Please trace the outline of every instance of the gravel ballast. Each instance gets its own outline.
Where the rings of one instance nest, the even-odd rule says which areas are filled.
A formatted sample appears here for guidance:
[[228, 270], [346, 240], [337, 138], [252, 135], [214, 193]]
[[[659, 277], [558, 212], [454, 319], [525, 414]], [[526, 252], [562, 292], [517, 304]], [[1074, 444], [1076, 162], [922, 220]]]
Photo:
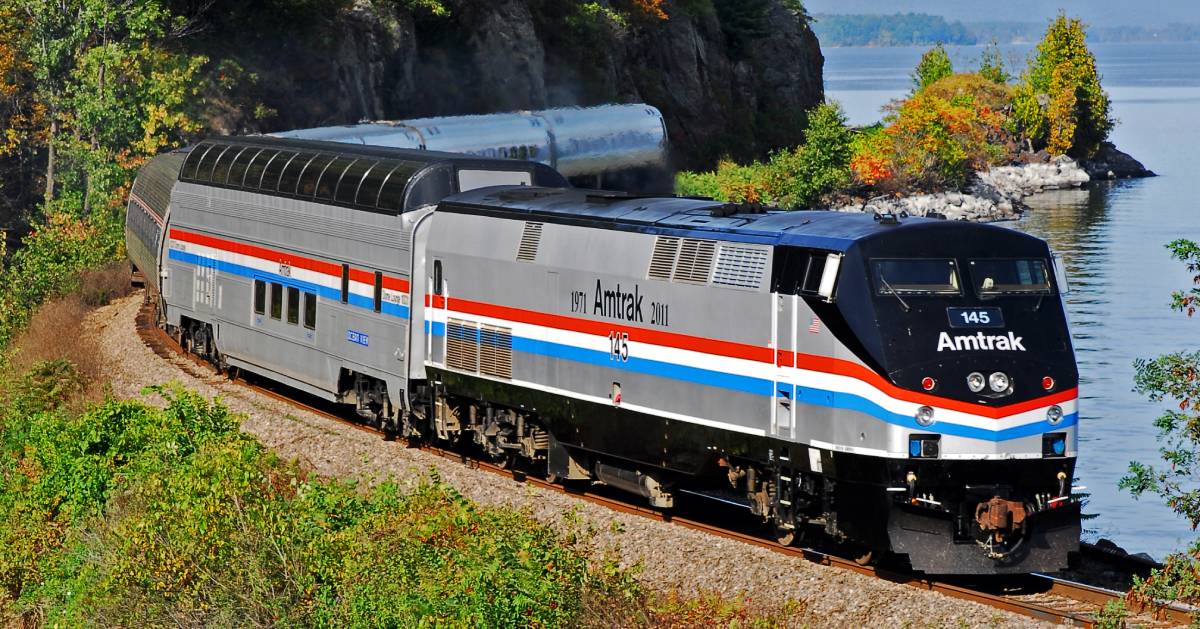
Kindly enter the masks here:
[[[249, 390], [180, 357], [162, 359], [145, 346], [135, 330], [134, 319], [143, 299], [140, 292], [94, 311], [84, 323], [83, 334], [96, 334], [107, 356], [113, 393], [119, 397], [142, 398], [143, 387], [175, 381], [206, 396], [218, 396], [233, 410], [246, 415], [242, 427], [284, 458], [297, 460], [322, 476], [368, 480], [390, 477], [416, 483], [435, 470], [441, 479], [480, 505], [526, 508], [537, 520], [568, 528], [572, 513], [595, 531], [588, 548], [597, 556], [614, 551], [624, 566], [642, 566], [638, 579], [651, 587], [688, 594], [711, 590], [729, 597], [747, 597], [755, 605], [771, 606], [791, 599], [799, 602], [796, 626], [849, 627], [1037, 627], [1050, 625], [978, 604], [825, 566], [663, 522], [613, 511], [568, 495], [525, 485], [378, 437]], [[162, 400], [152, 396], [146, 400], [159, 405]]]

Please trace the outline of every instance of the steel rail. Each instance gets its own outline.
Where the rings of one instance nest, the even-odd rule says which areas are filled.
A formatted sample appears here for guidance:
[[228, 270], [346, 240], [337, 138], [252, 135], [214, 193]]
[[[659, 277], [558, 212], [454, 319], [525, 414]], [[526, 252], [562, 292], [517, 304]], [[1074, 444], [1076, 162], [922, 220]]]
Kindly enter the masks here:
[[[932, 577], [861, 565], [852, 560], [809, 548], [785, 547], [764, 538], [677, 516], [667, 512], [578, 488], [565, 486], [456, 451], [428, 444], [414, 445], [422, 450], [486, 472], [510, 478], [515, 481], [571, 496], [618, 512], [640, 516], [768, 549], [775, 552], [804, 559], [822, 565], [846, 570], [892, 582], [922, 589], [1048, 622], [1088, 628], [1097, 626], [1096, 613], [1061, 609], [1007, 595], [996, 594], [958, 585]], [[147, 347], [163, 358], [180, 357], [211, 374], [216, 372], [211, 364], [183, 348], [155, 323], [156, 311], [154, 302], [147, 299], [136, 318], [136, 328]], [[1031, 578], [1041, 581], [1044, 588], [1038, 593], [1058, 596], [1101, 609], [1108, 602], [1127, 598], [1124, 593], [1041, 574], [1031, 574]], [[230, 381], [257, 393], [355, 429], [377, 436], [383, 434], [379, 430], [234, 375]], [[1183, 605], [1164, 604], [1152, 610], [1134, 609], [1151, 613], [1154, 619], [1177, 625], [1188, 625], [1195, 610]], [[1093, 547], [1098, 555], [1115, 556], [1111, 552]]]

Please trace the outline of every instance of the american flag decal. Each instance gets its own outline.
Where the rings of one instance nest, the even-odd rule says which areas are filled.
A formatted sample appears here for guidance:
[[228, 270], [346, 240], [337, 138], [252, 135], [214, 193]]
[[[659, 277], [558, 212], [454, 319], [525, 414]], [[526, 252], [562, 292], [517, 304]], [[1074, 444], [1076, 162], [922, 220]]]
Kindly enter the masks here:
[[820, 320], [817, 318], [813, 318], [811, 323], [808, 328], [808, 333], [816, 334], [820, 332], [821, 324]]

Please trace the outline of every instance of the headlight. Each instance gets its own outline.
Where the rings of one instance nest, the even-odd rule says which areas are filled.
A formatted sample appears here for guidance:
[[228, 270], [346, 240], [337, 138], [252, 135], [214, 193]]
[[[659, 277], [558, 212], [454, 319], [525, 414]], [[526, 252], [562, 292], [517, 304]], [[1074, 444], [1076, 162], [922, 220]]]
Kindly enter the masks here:
[[967, 377], [967, 383], [969, 388], [972, 392], [979, 393], [985, 388], [985, 378], [980, 372], [972, 372]]
[[1049, 423], [1053, 425], [1057, 424], [1063, 420], [1063, 409], [1058, 405], [1052, 405], [1047, 410], [1046, 416]]
[[934, 414], [934, 410], [928, 406], [922, 406], [916, 411], [915, 418], [918, 424], [922, 426], [931, 426], [934, 422], [933, 416]]
[[991, 390], [997, 393], [1000, 393], [1008, 390], [1011, 384], [1008, 376], [1002, 372], [994, 372], [989, 376], [988, 383]]

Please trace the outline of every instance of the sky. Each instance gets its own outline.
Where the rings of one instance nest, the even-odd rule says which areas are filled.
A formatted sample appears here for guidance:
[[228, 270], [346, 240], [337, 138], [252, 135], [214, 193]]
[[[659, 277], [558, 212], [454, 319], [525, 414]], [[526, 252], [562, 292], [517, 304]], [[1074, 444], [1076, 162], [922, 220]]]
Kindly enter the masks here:
[[1126, 0], [1006, 0], [1002, 2], [973, 0], [803, 0], [804, 7], [811, 13], [855, 14], [888, 14], [914, 12], [940, 15], [952, 20], [969, 21], [1040, 21], [1051, 18], [1061, 9], [1074, 17], [1081, 17], [1089, 26], [1106, 27], [1127, 25], [1134, 26], [1161, 26], [1171, 22], [1200, 23], [1200, 0], [1140, 0], [1133, 2]]

